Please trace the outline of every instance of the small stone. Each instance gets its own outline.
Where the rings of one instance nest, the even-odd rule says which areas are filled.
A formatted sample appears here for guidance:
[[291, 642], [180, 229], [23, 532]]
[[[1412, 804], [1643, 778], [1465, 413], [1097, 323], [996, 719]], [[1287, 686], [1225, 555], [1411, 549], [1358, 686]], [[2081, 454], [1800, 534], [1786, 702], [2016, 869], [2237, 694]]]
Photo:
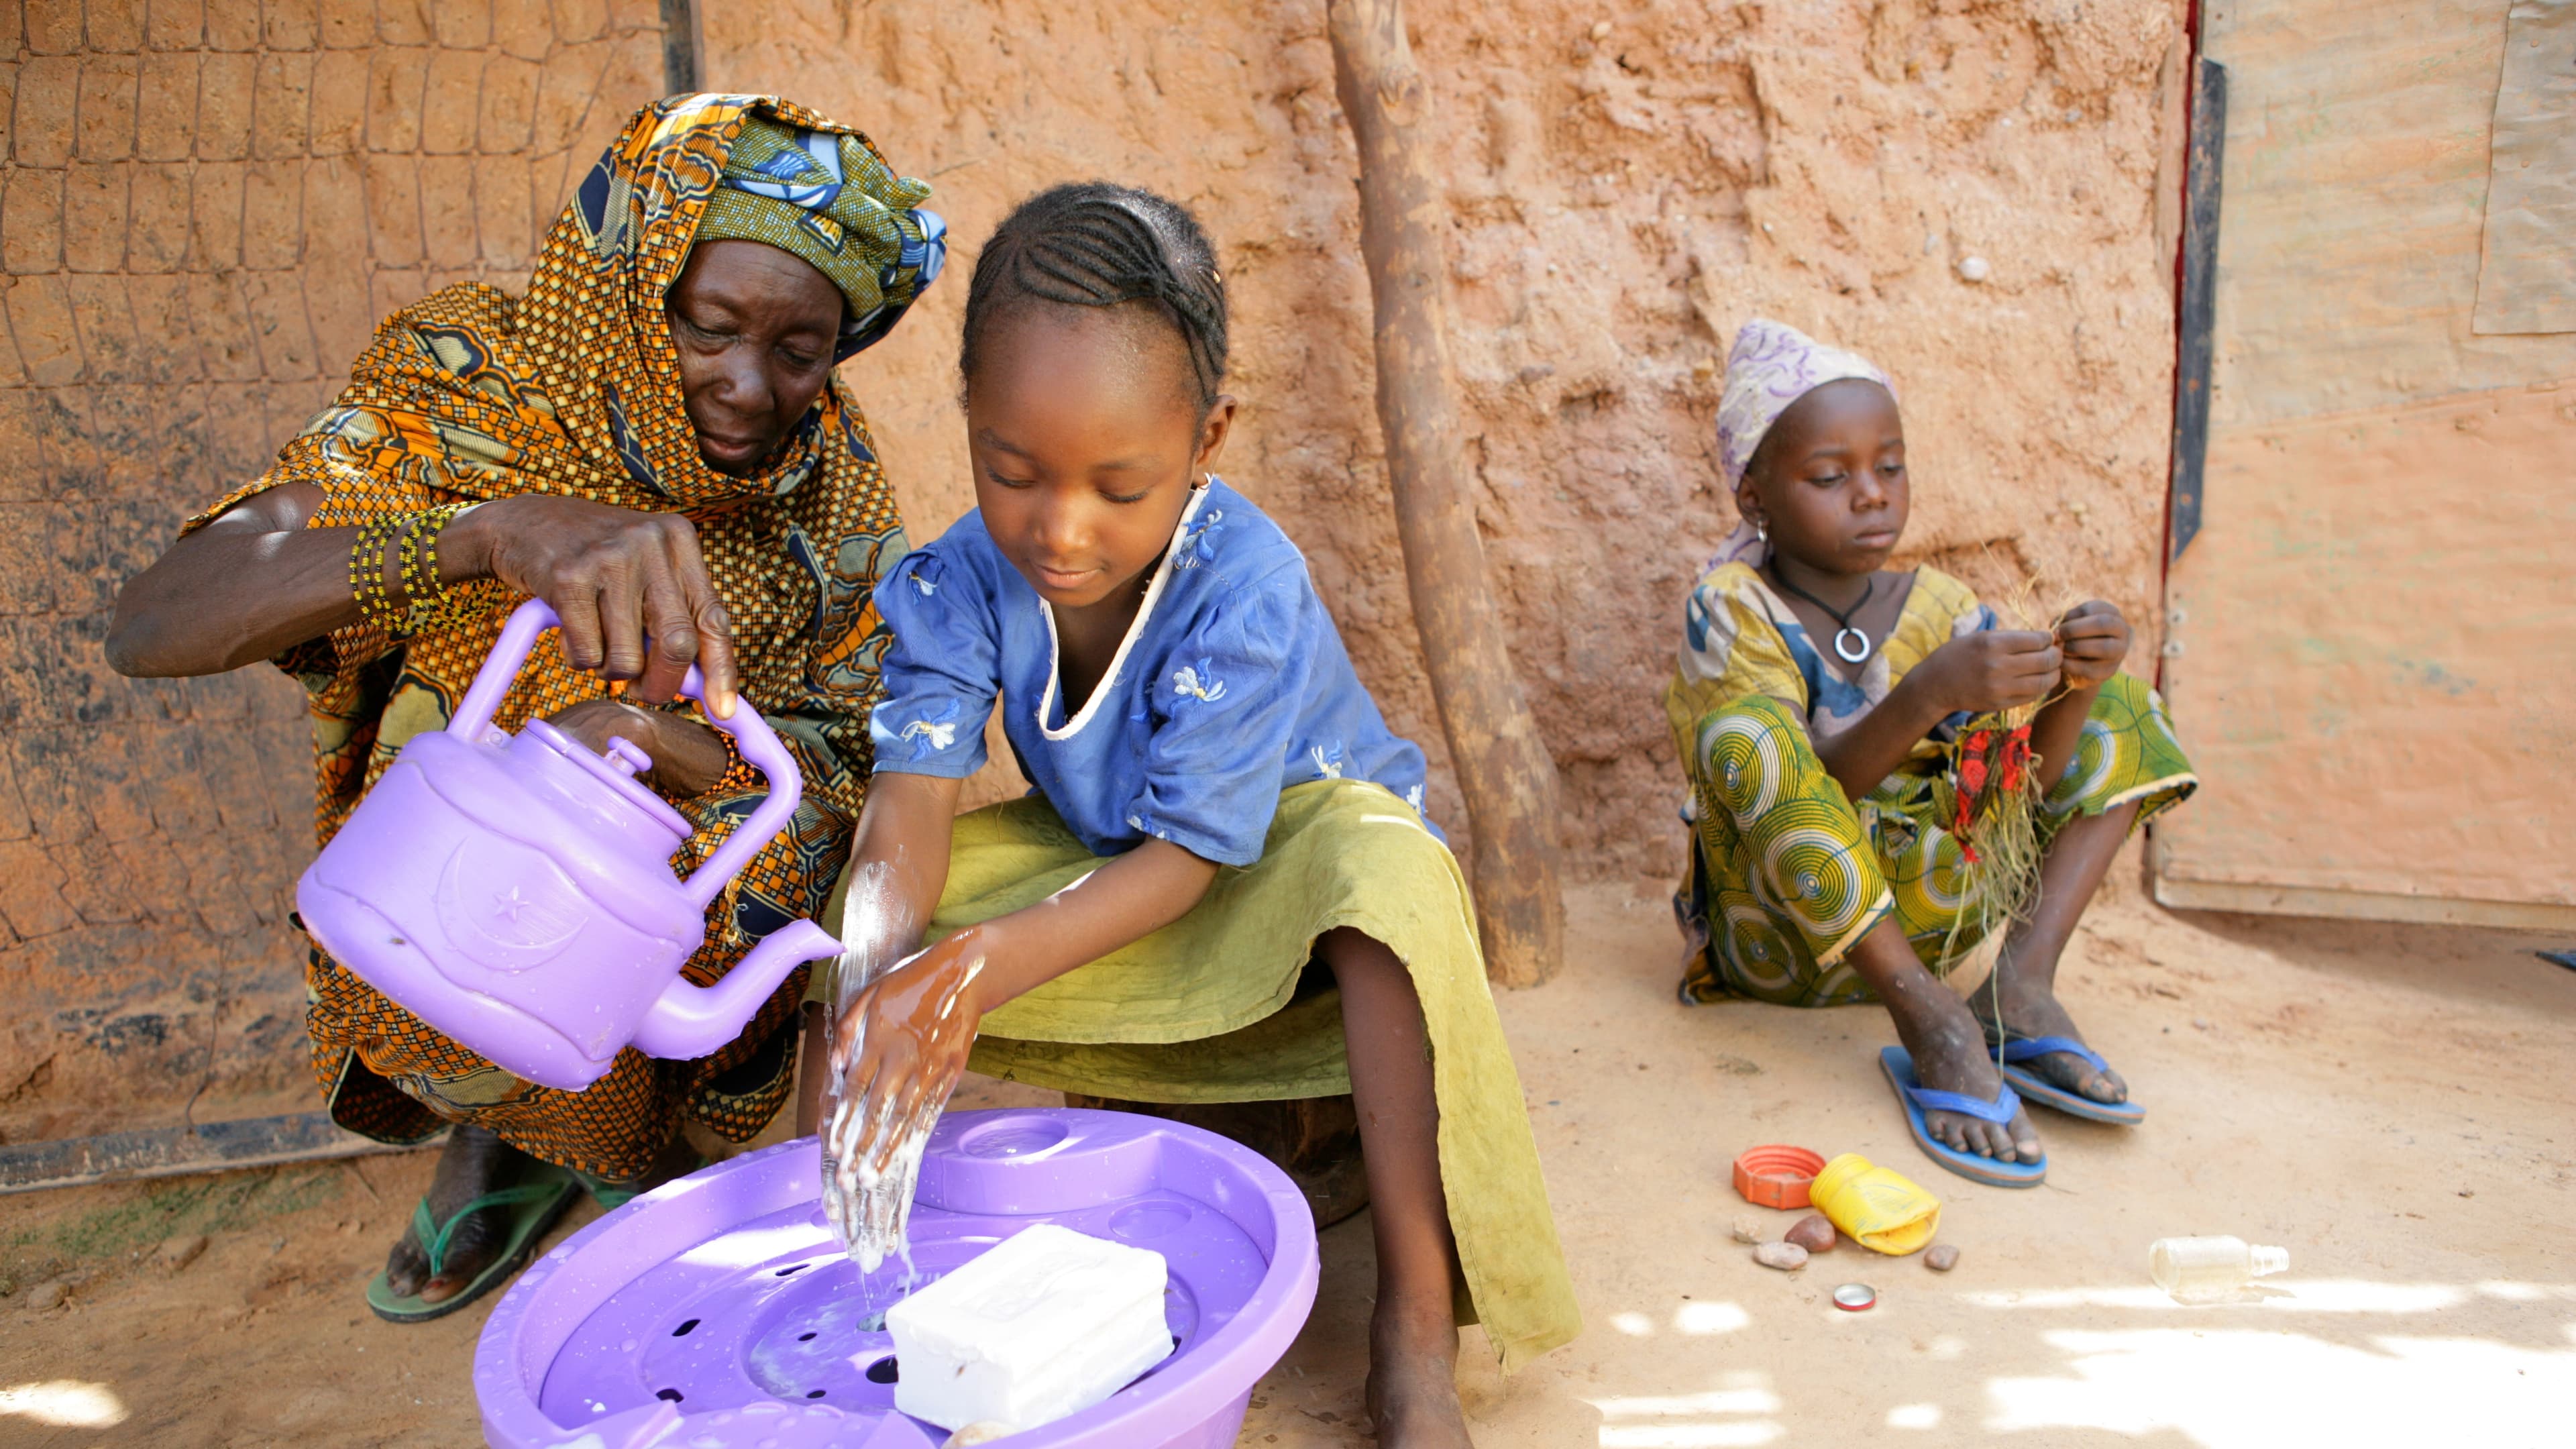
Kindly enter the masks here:
[[1973, 284], [1982, 282], [1988, 278], [1991, 269], [1987, 261], [1980, 256], [1970, 255], [1961, 259], [1957, 265], [1957, 270], [1962, 280]]
[[1613, 28], [1610, 22], [1603, 20], [1595, 23], [1590, 30], [1590, 38], [1597, 42], [1608, 38]]
[[1784, 1235], [1784, 1241], [1812, 1253], [1830, 1252], [1836, 1244], [1836, 1231], [1832, 1223], [1820, 1213], [1812, 1213], [1793, 1224]]
[[1786, 1271], [1803, 1267], [1809, 1259], [1808, 1251], [1794, 1243], [1784, 1242], [1764, 1243], [1755, 1247], [1752, 1255], [1755, 1261], [1763, 1266]]
[[209, 1240], [203, 1233], [172, 1237], [160, 1244], [156, 1254], [158, 1262], [166, 1271], [175, 1273], [185, 1269], [204, 1253], [209, 1245]]
[[1935, 1244], [1926, 1251], [1924, 1260], [1927, 1267], [1933, 1271], [1947, 1273], [1955, 1267], [1959, 1258], [1959, 1248], [1949, 1244]]
[[1748, 1215], [1739, 1215], [1732, 1222], [1732, 1235], [1735, 1242], [1747, 1245], [1757, 1245], [1763, 1241], [1761, 1226], [1757, 1220]]
[[24, 1303], [27, 1311], [39, 1313], [48, 1312], [61, 1306], [69, 1296], [70, 1289], [68, 1284], [61, 1280], [52, 1280], [37, 1285], [26, 1293]]

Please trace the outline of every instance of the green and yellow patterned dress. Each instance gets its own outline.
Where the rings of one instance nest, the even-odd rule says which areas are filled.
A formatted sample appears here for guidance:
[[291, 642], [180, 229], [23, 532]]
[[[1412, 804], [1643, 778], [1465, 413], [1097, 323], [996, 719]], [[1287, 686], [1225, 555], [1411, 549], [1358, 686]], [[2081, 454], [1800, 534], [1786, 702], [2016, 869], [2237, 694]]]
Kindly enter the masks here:
[[[1872, 994], [1845, 959], [1852, 945], [1890, 913], [1933, 971], [1943, 973], [1977, 942], [1957, 926], [1979, 886], [1980, 869], [1948, 827], [1957, 810], [1949, 747], [1967, 717], [1945, 719], [1877, 788], [1855, 804], [1819, 761], [1812, 740], [1848, 729], [1930, 654], [1954, 638], [1997, 626], [1994, 614], [1959, 580], [1928, 567], [1919, 569], [1896, 624], [1853, 682], [1831, 669], [1793, 612], [1752, 565], [1730, 560], [1707, 571], [1686, 605], [1686, 636], [1664, 698], [1673, 736], [1692, 789], [1685, 811], [1696, 839], [1688, 874], [1674, 904], [1687, 942], [1681, 996], [1696, 1003], [1734, 994], [1792, 1006], [1868, 1001]], [[2133, 676], [2118, 674], [2104, 684], [2083, 729], [2074, 764], [2043, 798], [2038, 823], [2043, 840], [2069, 819], [2140, 802], [2139, 823], [2187, 797], [2198, 784], [2158, 694]]]

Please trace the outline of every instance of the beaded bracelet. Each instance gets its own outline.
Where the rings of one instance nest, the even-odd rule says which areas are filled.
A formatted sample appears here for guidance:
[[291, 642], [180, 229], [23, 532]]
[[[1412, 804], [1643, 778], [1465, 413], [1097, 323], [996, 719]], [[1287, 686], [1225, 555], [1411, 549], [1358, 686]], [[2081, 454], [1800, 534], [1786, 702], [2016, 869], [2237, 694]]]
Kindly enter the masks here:
[[364, 623], [390, 634], [398, 630], [403, 614], [394, 608], [383, 581], [386, 547], [403, 522], [402, 516], [374, 521], [361, 528], [351, 549], [350, 584]]
[[471, 609], [471, 601], [448, 589], [439, 576], [436, 547], [439, 535], [449, 524], [476, 505], [471, 502], [445, 505], [408, 516], [412, 523], [404, 536], [400, 558], [401, 575], [410, 609], [404, 632], [417, 633], [462, 622]]
[[[476, 503], [457, 503], [384, 517], [362, 526], [351, 548], [350, 583], [364, 623], [395, 639], [463, 621], [480, 602], [481, 590], [450, 591], [439, 578], [436, 545], [439, 533]], [[404, 590], [404, 604], [396, 606], [383, 580], [389, 547], [393, 548], [397, 571]]]

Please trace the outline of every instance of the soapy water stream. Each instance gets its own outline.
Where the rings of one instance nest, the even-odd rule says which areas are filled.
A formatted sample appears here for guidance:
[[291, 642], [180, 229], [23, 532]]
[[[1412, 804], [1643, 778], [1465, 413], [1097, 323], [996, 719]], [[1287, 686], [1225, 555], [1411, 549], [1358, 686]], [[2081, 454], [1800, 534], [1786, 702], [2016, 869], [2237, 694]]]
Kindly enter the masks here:
[[862, 1031], [863, 1025], [849, 1020], [851, 1007], [868, 986], [899, 964], [915, 941], [915, 927], [893, 889], [891, 867], [877, 862], [854, 873], [846, 899], [834, 998], [827, 1028], [827, 1055], [834, 1067], [826, 1094], [827, 1121], [821, 1140], [823, 1197], [828, 1220], [862, 1275], [873, 1275], [889, 1255], [901, 1256], [906, 1268], [904, 1292], [915, 1276], [909, 1251], [908, 1220], [920, 1163], [935, 1119], [914, 1124], [882, 1171], [870, 1165], [875, 1139], [863, 1094], [848, 1092], [841, 1066], [858, 1062], [862, 1041], [840, 1041], [843, 1030]]

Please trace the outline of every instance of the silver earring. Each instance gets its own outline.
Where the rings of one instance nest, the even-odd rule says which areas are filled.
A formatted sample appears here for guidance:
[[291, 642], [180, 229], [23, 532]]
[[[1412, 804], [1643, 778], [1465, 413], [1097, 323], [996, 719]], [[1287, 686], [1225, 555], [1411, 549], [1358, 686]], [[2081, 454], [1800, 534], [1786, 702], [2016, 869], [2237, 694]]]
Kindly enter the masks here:
[[1762, 543], [1767, 544], [1768, 537], [1767, 522], [1757, 518], [1754, 524], [1757, 534], [1757, 540]]

